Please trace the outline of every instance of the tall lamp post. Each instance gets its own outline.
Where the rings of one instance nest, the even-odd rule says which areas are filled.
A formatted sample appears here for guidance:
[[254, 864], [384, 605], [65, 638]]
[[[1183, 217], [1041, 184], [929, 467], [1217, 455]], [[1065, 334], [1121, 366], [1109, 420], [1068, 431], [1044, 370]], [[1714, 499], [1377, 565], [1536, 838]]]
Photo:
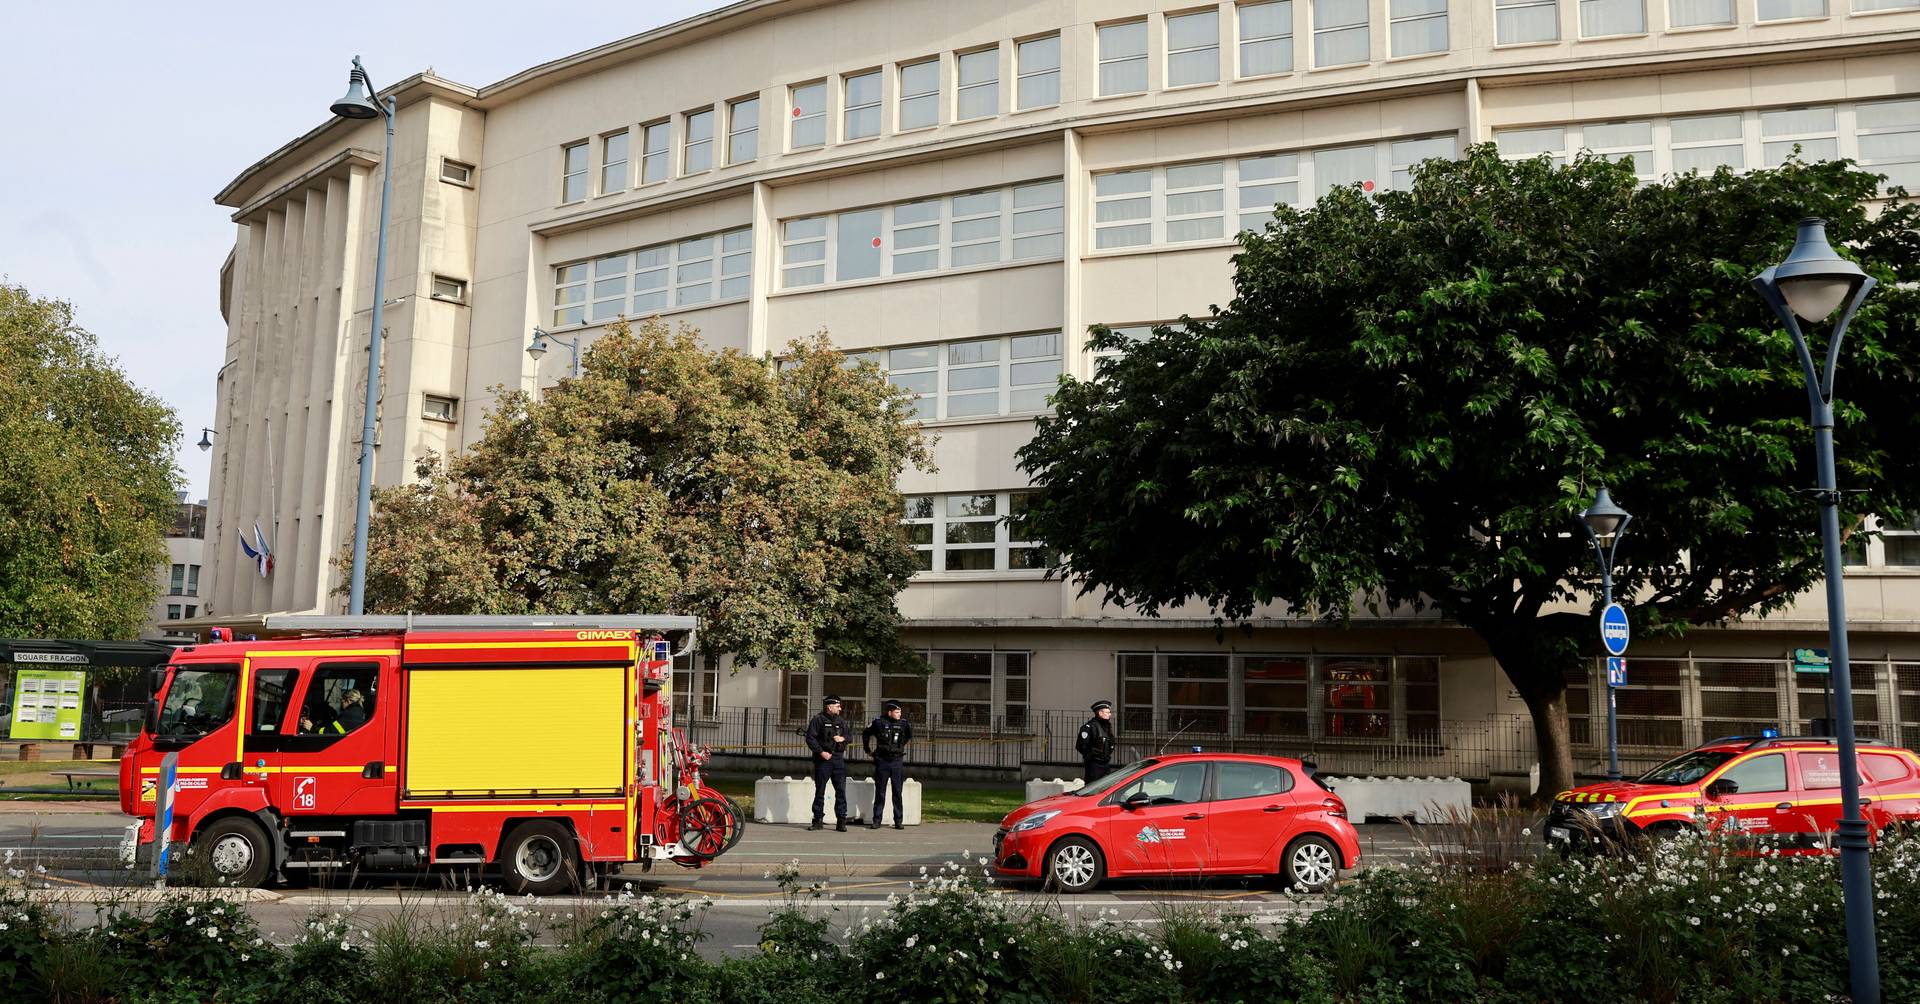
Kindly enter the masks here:
[[[1612, 574], [1618, 545], [1633, 517], [1612, 501], [1606, 487], [1602, 485], [1598, 489], [1594, 501], [1581, 515], [1582, 524], [1587, 532], [1601, 570], [1603, 590], [1602, 639], [1615, 658], [1625, 651], [1626, 640], [1623, 628], [1618, 639], [1619, 643], [1617, 652], [1607, 630], [1614, 606]], [[1623, 675], [1614, 673], [1614, 661], [1610, 659], [1607, 691], [1608, 780], [1620, 781], [1616, 701], [1616, 688], [1624, 683]], [[1620, 621], [1624, 627], [1624, 612]]]
[[[1833, 383], [1842, 341], [1849, 324], [1877, 282], [1855, 264], [1839, 256], [1829, 244], [1823, 219], [1810, 218], [1800, 221], [1795, 244], [1785, 260], [1753, 277], [1751, 284], [1773, 308], [1788, 331], [1803, 368], [1814, 431], [1818, 486], [1815, 494], [1820, 510], [1829, 625], [1830, 672], [1834, 697], [1830, 713], [1836, 719], [1843, 815], [1838, 828], [1852, 997], [1856, 1004], [1877, 1004], [1881, 1001], [1867, 827], [1862, 815], [1844, 601], [1838, 491], [1833, 448]], [[1818, 322], [1835, 315], [1823, 366], [1815, 363], [1799, 321]]]
[[576, 379], [581, 376], [580, 361], [580, 340], [576, 337], [573, 341], [557, 337], [536, 326], [532, 331], [532, 339], [526, 350], [527, 354], [537, 362], [550, 350], [549, 342], [557, 342], [570, 348], [572, 357], [571, 362], [571, 376]]
[[383, 312], [392, 179], [394, 122], [397, 105], [392, 95], [377, 103], [372, 98], [376, 92], [357, 55], [353, 58], [348, 92], [330, 106], [333, 114], [356, 121], [385, 117], [385, 151], [383, 159], [383, 181], [377, 243], [368, 369], [349, 597], [349, 614], [363, 614], [365, 577], [382, 356]]

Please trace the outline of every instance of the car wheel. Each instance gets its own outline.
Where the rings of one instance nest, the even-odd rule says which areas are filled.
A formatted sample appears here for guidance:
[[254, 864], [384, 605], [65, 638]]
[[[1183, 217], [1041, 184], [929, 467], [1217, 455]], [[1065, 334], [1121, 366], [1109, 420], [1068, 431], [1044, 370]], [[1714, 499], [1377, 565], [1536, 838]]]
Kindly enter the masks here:
[[523, 823], [513, 829], [503, 843], [499, 861], [504, 886], [512, 894], [546, 895], [578, 888], [580, 875], [573, 835], [563, 824], [549, 820], [536, 820]]
[[250, 818], [230, 816], [215, 821], [200, 831], [193, 840], [192, 849], [195, 856], [206, 863], [216, 881], [224, 885], [246, 888], [263, 886], [271, 869], [273, 852], [264, 829]]
[[1338, 874], [1340, 859], [1337, 849], [1328, 839], [1318, 836], [1304, 836], [1289, 845], [1282, 858], [1282, 876], [1289, 886], [1306, 891], [1320, 891], [1330, 886]]
[[1063, 839], [1049, 851], [1044, 878], [1045, 884], [1061, 892], [1077, 894], [1092, 890], [1104, 878], [1104, 862], [1099, 849], [1089, 839], [1075, 836]]

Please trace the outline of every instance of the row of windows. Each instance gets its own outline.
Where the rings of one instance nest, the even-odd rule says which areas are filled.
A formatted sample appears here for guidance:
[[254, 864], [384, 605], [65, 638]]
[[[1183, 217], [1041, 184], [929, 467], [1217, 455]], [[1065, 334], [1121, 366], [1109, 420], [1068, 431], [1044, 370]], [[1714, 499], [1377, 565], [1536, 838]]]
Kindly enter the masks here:
[[1381, 189], [1382, 164], [1393, 188], [1409, 183], [1411, 167], [1424, 159], [1456, 157], [1456, 139], [1449, 135], [1371, 143], [1322, 150], [1266, 154], [1234, 159], [1105, 172], [1094, 176], [1093, 249], [1099, 250], [1224, 239], [1241, 230], [1259, 230], [1272, 220], [1275, 204], [1301, 206], [1341, 185], [1360, 184], [1367, 192]]
[[[788, 85], [786, 149], [797, 152], [879, 136], [884, 127], [884, 81], [890, 69], [894, 83], [893, 132], [935, 128], [946, 114], [956, 124], [1002, 114], [1000, 44], [952, 54], [952, 107], [944, 108], [941, 57], [935, 56]], [[750, 95], [638, 125], [638, 157], [633, 156], [634, 129], [626, 128], [600, 135], [597, 180], [590, 161], [591, 141], [581, 140], [562, 146], [562, 204], [664, 181], [673, 176], [672, 147], [675, 120], [680, 133], [679, 177], [755, 161], [760, 157], [761, 96]], [[1216, 83], [1226, 74], [1241, 80], [1293, 71], [1294, 0], [1251, 1], [1163, 15], [1162, 81], [1168, 89]], [[1306, 0], [1316, 68], [1365, 63], [1372, 57], [1373, 17], [1368, 0]], [[1144, 93], [1150, 88], [1150, 19], [1143, 17], [1096, 27], [1097, 94], [1104, 97]], [[1012, 112], [1051, 107], [1061, 103], [1062, 36], [1058, 32], [1012, 42]], [[1384, 22], [1391, 59], [1449, 50], [1450, 0], [1387, 0]], [[1498, 44], [1556, 42], [1561, 36], [1561, 0], [1492, 0]], [[1647, 0], [1575, 0], [1580, 39], [1644, 34], [1648, 29]], [[1735, 0], [1668, 0], [1667, 27], [1688, 28], [1735, 24]], [[1828, 0], [1756, 0], [1755, 17], [1760, 22], [1822, 17], [1830, 13]], [[1920, 0], [1852, 0], [1854, 13], [1920, 8]], [[471, 166], [446, 161], [442, 178], [470, 185]], [[833, 94], [838, 96], [837, 135], [829, 129]]]
[[1438, 735], [1440, 715], [1440, 658], [1425, 656], [1178, 653], [1122, 652], [1117, 657], [1120, 688], [1117, 721], [1121, 731], [1178, 732], [1239, 736], [1418, 740]]
[[[1620, 746], [1668, 750], [1688, 747], [1724, 735], [1757, 735], [1770, 727], [1785, 734], [1813, 734], [1813, 719], [1828, 717], [1826, 674], [1795, 673], [1789, 661], [1631, 658], [1627, 666], [1627, 686], [1614, 689]], [[1920, 726], [1920, 664], [1855, 661], [1851, 665], [1856, 725], [1861, 737], [1895, 741]], [[1605, 745], [1605, 662], [1595, 659], [1567, 695], [1573, 742]]]
[[555, 268], [554, 325], [601, 323], [621, 316], [644, 317], [670, 309], [743, 299], [751, 293], [752, 228], [742, 228], [599, 257], [591, 261], [565, 264]]
[[782, 221], [781, 237], [782, 287], [792, 288], [1027, 260], [1059, 258], [1064, 250], [1063, 182], [1054, 179], [1007, 187]]
[[1842, 548], [1847, 566], [1863, 566], [1906, 568], [1920, 568], [1920, 514], [1915, 514], [1903, 525], [1875, 517], [1875, 524], [1880, 532], [1878, 551], [1861, 536], [1848, 536]]
[[184, 609], [184, 618], [191, 618], [196, 616], [198, 606], [194, 604], [166, 604], [167, 620], [177, 620], [182, 619]]
[[198, 564], [171, 564], [168, 595], [198, 596], [198, 582], [202, 566]]
[[1890, 184], [1920, 190], [1920, 99], [1844, 105], [1829, 105], [1666, 118], [1547, 126], [1495, 131], [1495, 139], [1502, 154], [1510, 159], [1546, 155], [1561, 164], [1574, 152], [1584, 150], [1617, 160], [1631, 157], [1637, 174], [1646, 179], [1697, 170], [1705, 173], [1723, 166], [1738, 171], [1754, 167], [1777, 167], [1799, 149], [1802, 161], [1854, 158], [1863, 168], [1888, 176]]
[[819, 710], [821, 699], [831, 694], [842, 699], [842, 714], [858, 729], [878, 713], [883, 700], [899, 700], [906, 720], [921, 723], [932, 721], [946, 726], [1026, 728], [1031, 655], [1023, 651], [923, 651], [932, 673], [909, 671], [894, 674], [827, 656], [820, 672], [781, 672], [782, 709], [788, 721], [806, 721]]
[[1036, 413], [1045, 410], [1062, 368], [1061, 338], [1056, 332], [977, 339], [849, 353], [849, 362], [871, 361], [882, 369], [890, 383], [914, 394], [914, 415], [920, 419], [934, 421], [948, 419]]
[[1031, 497], [1031, 492], [984, 493], [906, 496], [902, 521], [922, 571], [978, 572], [1045, 569], [1050, 563], [1050, 553], [1031, 539], [1024, 520]]

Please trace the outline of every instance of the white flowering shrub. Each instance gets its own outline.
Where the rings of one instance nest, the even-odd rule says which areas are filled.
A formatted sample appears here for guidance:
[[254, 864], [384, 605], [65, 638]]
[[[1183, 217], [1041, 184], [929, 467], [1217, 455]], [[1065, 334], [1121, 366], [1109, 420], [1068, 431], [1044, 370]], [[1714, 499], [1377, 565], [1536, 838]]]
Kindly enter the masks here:
[[1035, 997], [1038, 975], [1021, 936], [1026, 925], [1000, 898], [988, 891], [982, 873], [985, 865], [971, 861], [946, 863], [941, 870], [912, 884], [904, 896], [893, 897], [883, 915], [858, 922], [849, 934], [849, 953], [857, 970], [857, 980], [887, 987], [887, 999], [952, 1002], [981, 1002]]
[[700, 926], [708, 901], [623, 894], [613, 905], [583, 927], [578, 941], [566, 951], [571, 988], [589, 1000], [640, 1004], [646, 1002], [665, 1003], [705, 999], [711, 969], [696, 951], [704, 935]]

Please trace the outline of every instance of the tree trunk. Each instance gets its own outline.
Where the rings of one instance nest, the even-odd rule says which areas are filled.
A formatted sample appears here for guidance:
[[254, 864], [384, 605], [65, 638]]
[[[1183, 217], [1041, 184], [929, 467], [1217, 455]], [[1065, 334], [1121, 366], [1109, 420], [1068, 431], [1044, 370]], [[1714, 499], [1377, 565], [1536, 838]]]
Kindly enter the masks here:
[[1501, 643], [1489, 641], [1489, 648], [1506, 677], [1513, 683], [1528, 707], [1533, 725], [1540, 767], [1538, 796], [1549, 799], [1574, 785], [1570, 730], [1567, 714], [1565, 674], [1556, 667], [1549, 667], [1551, 652], [1537, 650], [1546, 647], [1517, 640]]

